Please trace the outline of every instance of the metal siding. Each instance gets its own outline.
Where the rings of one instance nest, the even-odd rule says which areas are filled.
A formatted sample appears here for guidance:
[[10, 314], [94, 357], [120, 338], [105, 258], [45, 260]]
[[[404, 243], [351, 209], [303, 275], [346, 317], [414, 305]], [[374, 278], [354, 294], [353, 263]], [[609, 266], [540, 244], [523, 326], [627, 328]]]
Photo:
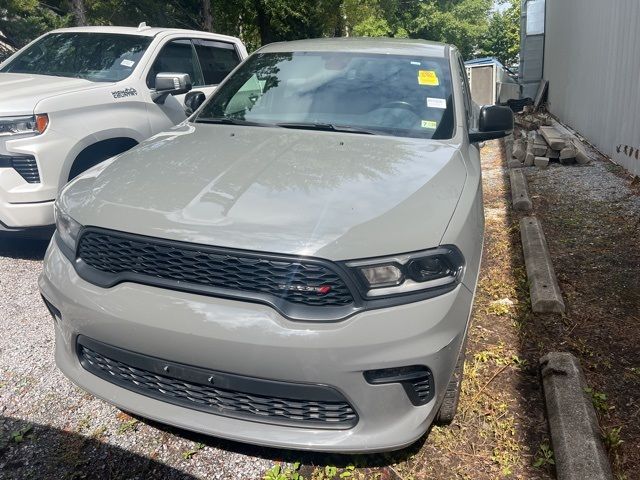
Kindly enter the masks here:
[[584, 136], [604, 153], [636, 175], [640, 175], [640, 143], [640, 31], [637, 27], [640, 20], [640, 2], [636, 0], [616, 0], [612, 2], [603, 2], [599, 0], [547, 0], [547, 5], [544, 78], [549, 80], [549, 107], [551, 112]]

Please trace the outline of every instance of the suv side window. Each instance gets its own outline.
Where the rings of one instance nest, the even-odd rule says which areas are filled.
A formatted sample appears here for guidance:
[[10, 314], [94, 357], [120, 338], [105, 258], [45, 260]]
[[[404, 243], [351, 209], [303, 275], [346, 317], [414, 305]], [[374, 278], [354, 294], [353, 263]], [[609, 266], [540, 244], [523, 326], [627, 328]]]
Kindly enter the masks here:
[[160, 52], [157, 56], [151, 68], [147, 77], [147, 84], [149, 88], [154, 88], [155, 84], [155, 78], [158, 73], [165, 72], [186, 73], [190, 75], [193, 86], [200, 86], [204, 85], [202, 75], [195, 51], [190, 40], [186, 39], [173, 40], [165, 44]]
[[233, 44], [229, 43], [210, 40], [198, 39], [193, 40], [202, 71], [205, 85], [217, 85], [241, 62]]

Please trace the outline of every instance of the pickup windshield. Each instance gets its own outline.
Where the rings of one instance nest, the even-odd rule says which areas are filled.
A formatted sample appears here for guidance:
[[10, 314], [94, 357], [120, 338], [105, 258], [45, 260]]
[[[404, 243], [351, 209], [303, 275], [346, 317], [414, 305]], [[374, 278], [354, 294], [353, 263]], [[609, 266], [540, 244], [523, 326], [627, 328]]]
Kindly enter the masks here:
[[113, 82], [123, 80], [130, 75], [152, 40], [150, 37], [132, 35], [97, 33], [53, 33], [42, 38], [22, 52], [2, 68], [0, 72], [22, 73], [80, 78], [92, 81]]
[[259, 124], [289, 128], [438, 139], [452, 138], [454, 119], [450, 69], [448, 59], [350, 52], [291, 52], [255, 54], [223, 83], [205, 106], [195, 121], [205, 123], [214, 123]]

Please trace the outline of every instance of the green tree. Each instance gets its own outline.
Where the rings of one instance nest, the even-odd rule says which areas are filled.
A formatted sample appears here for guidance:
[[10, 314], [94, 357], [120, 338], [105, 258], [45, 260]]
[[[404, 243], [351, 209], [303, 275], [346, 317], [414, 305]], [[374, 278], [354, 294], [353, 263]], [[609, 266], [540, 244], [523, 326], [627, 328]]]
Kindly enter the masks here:
[[69, 6], [66, 2], [52, 0], [46, 3], [35, 0], [4, 0], [0, 6], [0, 30], [4, 37], [4, 41], [17, 48], [23, 46], [36, 37], [49, 30], [71, 25], [73, 20], [70, 11]]
[[472, 58], [479, 50], [488, 30], [488, 19], [492, 4], [492, 0], [425, 0], [419, 4], [418, 12], [408, 23], [409, 36], [413, 38], [419, 38], [450, 43], [458, 47], [464, 59]]
[[499, 11], [493, 12], [490, 18], [488, 30], [481, 46], [481, 54], [485, 56], [490, 56], [498, 58], [504, 65], [508, 66], [514, 64], [517, 60], [520, 48], [520, 15], [521, 7], [520, 0], [503, 0], [503, 3], [509, 3], [508, 8], [501, 12]]

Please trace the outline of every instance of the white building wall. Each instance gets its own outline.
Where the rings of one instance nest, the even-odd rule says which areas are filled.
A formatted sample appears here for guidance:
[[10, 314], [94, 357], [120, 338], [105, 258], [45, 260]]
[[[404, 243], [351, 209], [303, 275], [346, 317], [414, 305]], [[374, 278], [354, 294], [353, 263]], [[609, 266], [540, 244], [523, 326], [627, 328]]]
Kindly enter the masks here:
[[607, 155], [634, 174], [640, 174], [640, 0], [546, 0], [546, 30], [544, 68], [544, 78], [549, 81], [549, 110], [562, 121], [580, 133]]

